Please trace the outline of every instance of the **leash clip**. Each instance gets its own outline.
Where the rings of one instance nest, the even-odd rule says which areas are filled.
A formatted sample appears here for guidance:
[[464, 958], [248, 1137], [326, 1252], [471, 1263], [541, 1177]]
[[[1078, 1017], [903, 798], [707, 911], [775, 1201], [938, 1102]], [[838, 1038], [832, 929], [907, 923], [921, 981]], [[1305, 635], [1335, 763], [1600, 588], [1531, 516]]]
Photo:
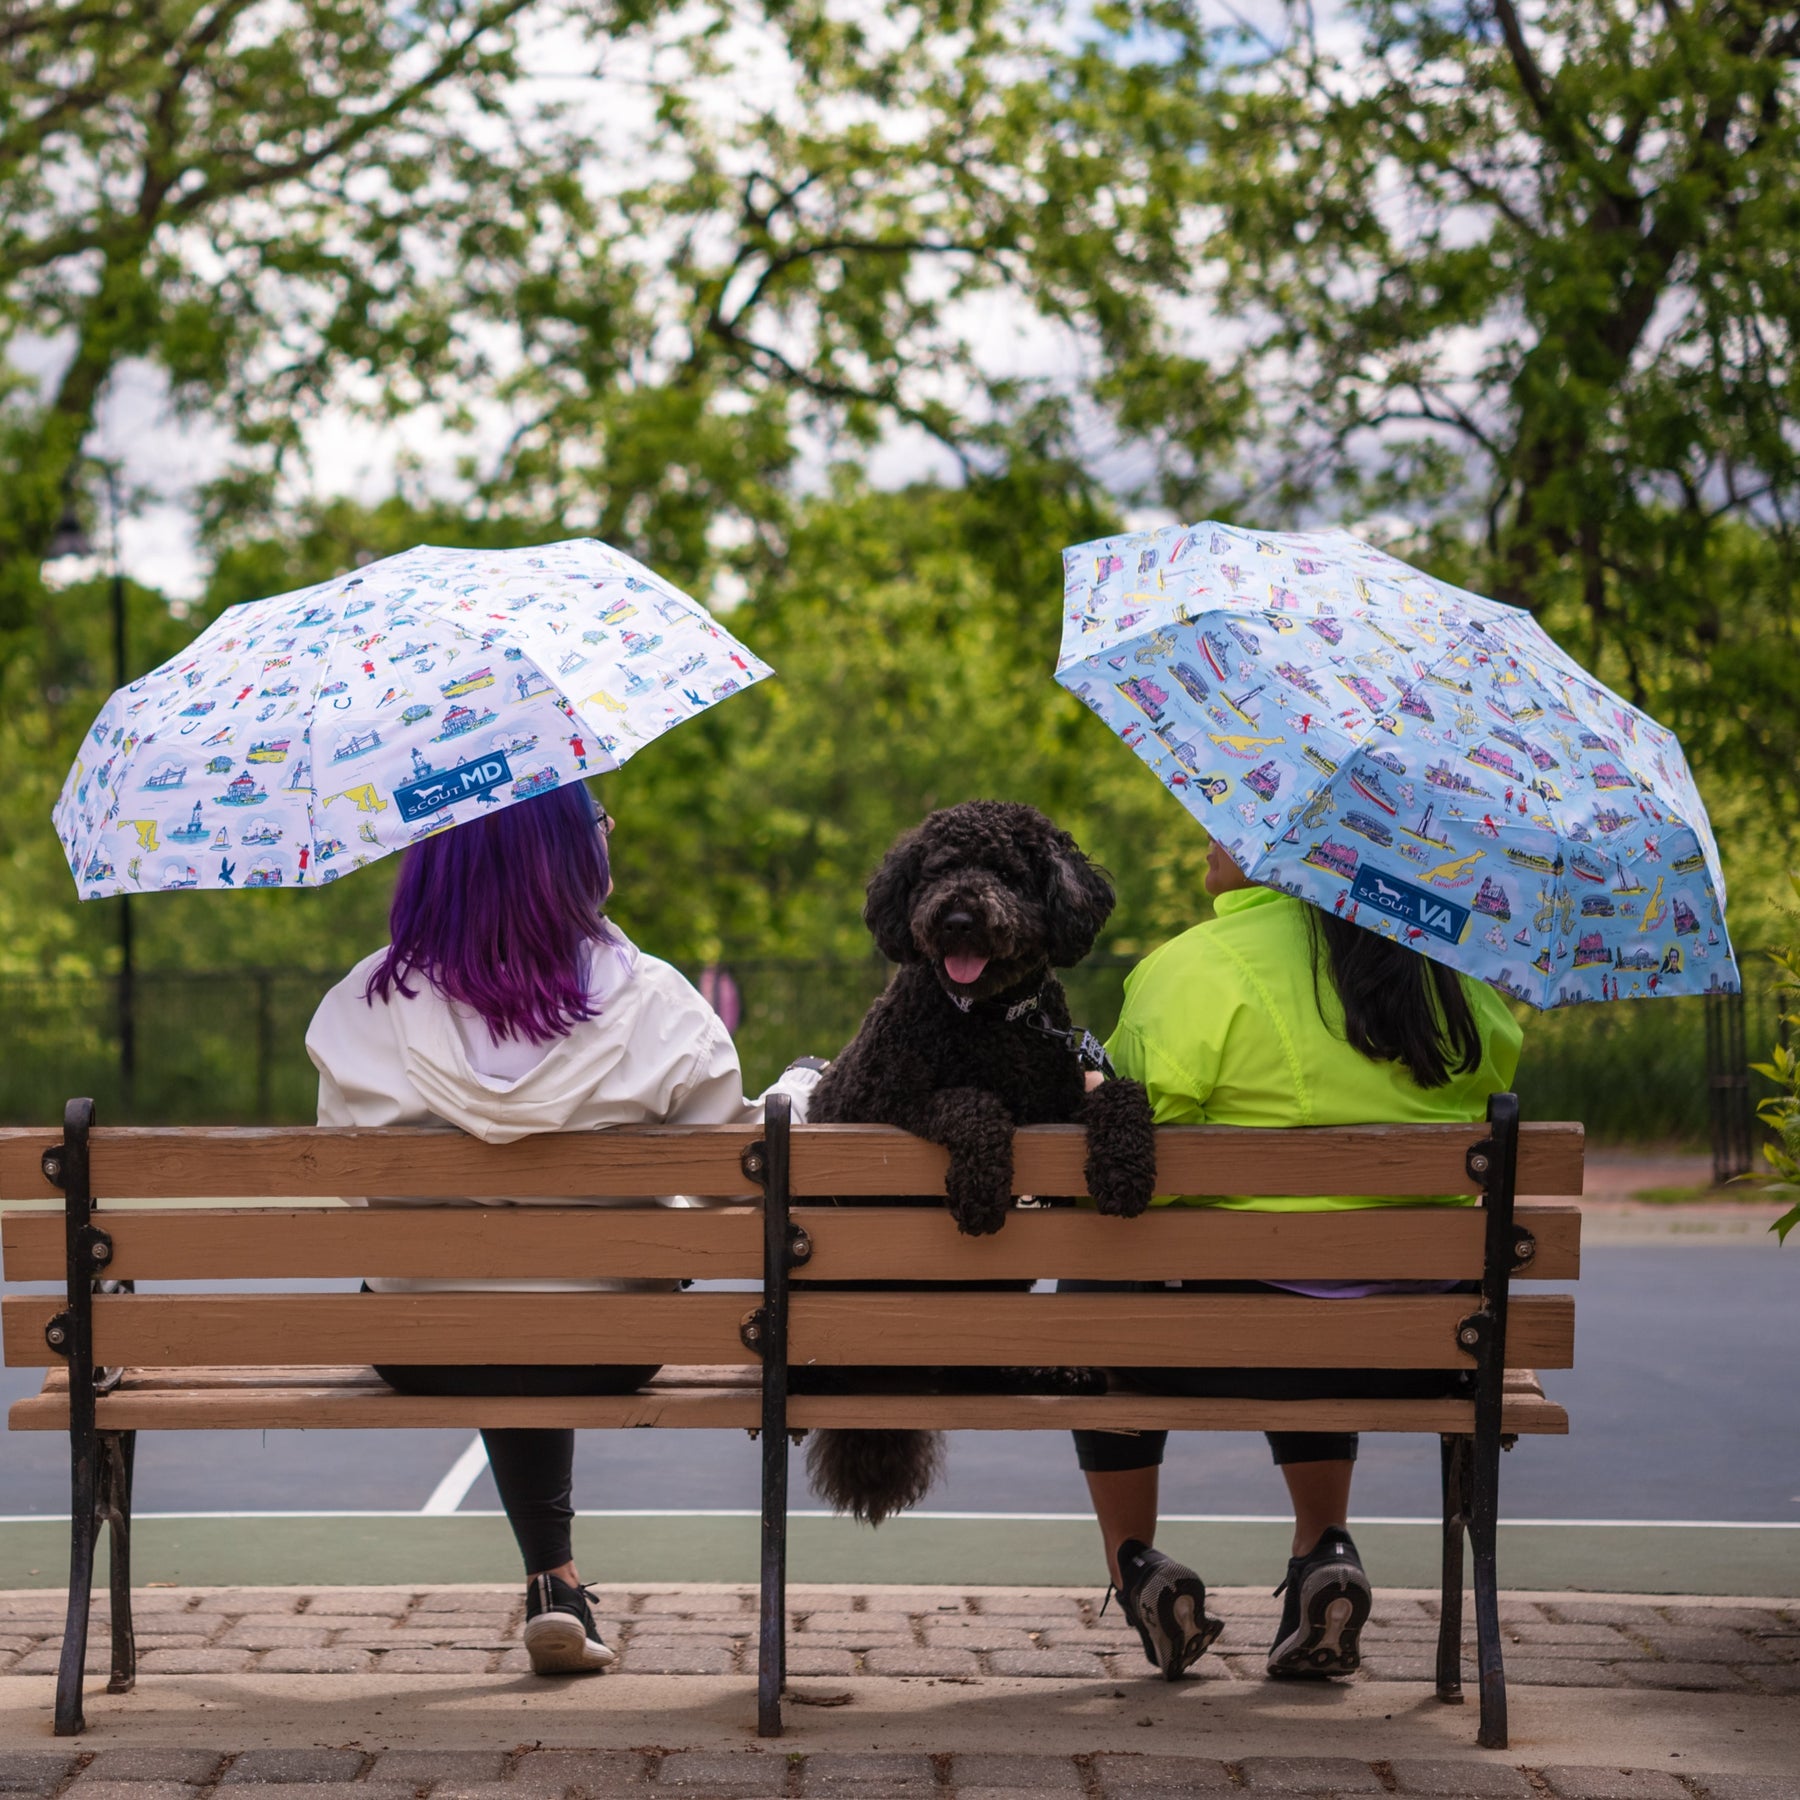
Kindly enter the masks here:
[[1034, 1029], [1060, 1042], [1072, 1051], [1083, 1069], [1101, 1073], [1106, 1080], [1116, 1079], [1116, 1073], [1100, 1041], [1091, 1030], [1085, 1028], [1078, 1032], [1054, 1026], [1040, 1011], [1030, 1022]]

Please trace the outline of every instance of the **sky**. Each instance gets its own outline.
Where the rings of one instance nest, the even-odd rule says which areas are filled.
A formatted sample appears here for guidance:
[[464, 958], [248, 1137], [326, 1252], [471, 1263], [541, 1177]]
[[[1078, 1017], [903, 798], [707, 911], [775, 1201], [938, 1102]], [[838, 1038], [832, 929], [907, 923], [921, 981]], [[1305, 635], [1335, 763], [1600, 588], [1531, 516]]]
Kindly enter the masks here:
[[[122, 562], [133, 577], [182, 601], [198, 594], [207, 573], [194, 532], [193, 495], [228, 461], [229, 437], [209, 420], [177, 417], [161, 374], [144, 364], [128, 364], [112, 379], [88, 450], [119, 467], [138, 501], [119, 531]], [[342, 406], [330, 408], [307, 429], [310, 492], [375, 502], [393, 491], [403, 466], [428, 490], [451, 497], [457, 492], [454, 463], [471, 452], [484, 465], [497, 456], [516, 420], [498, 405], [484, 404], [473, 435], [449, 431], [431, 409], [381, 424]], [[570, 38], [547, 33], [528, 46], [532, 76], [523, 89], [530, 99], [562, 102], [573, 109], [594, 144], [597, 164], [631, 168], [650, 117], [653, 51], [638, 43], [607, 46], [599, 68], [592, 48]], [[1073, 332], [1038, 321], [1023, 304], [990, 297], [961, 321], [989, 369], [1077, 383], [1083, 348]], [[871, 478], [894, 487], [919, 478], [955, 479], [955, 465], [943, 448], [915, 428], [893, 430], [869, 458]], [[709, 105], [723, 112], [769, 91], [771, 63], [764, 46], [742, 33], [729, 46], [730, 75], [709, 89]], [[11, 360], [29, 372], [48, 379], [67, 355], [67, 345], [26, 338], [10, 345]], [[1191, 301], [1171, 315], [1172, 325], [1191, 342], [1217, 338], [1218, 325]], [[1231, 10], [1261, 30], [1280, 32], [1280, 0], [1246, 0]], [[814, 441], [802, 461], [802, 483], [819, 479], [830, 456], [826, 444]], [[1098, 437], [1093, 448], [1104, 469], [1108, 448]], [[1342, 8], [1321, 9], [1329, 28]]]

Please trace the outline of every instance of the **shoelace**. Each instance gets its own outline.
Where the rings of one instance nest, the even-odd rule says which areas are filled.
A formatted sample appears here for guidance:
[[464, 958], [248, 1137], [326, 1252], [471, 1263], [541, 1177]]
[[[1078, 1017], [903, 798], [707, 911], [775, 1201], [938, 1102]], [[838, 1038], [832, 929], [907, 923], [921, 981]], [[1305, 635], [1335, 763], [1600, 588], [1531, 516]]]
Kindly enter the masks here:
[[[1303, 1559], [1290, 1559], [1289, 1572], [1273, 1592], [1273, 1597], [1278, 1597], [1284, 1593], [1293, 1578], [1295, 1564]], [[1341, 1544], [1332, 1544], [1330, 1551], [1330, 1561], [1348, 1556]], [[1311, 1561], [1317, 1554], [1316, 1548], [1305, 1561]]]
[[[549, 1575], [533, 1577], [533, 1585], [537, 1587], [540, 1599], [540, 1610], [545, 1611], [553, 1610], [555, 1605], [554, 1593]], [[588, 1613], [588, 1623], [592, 1623], [592, 1605], [598, 1601], [598, 1590], [585, 1583], [569, 1584], [563, 1586], [573, 1586], [573, 1591], [581, 1598]]]

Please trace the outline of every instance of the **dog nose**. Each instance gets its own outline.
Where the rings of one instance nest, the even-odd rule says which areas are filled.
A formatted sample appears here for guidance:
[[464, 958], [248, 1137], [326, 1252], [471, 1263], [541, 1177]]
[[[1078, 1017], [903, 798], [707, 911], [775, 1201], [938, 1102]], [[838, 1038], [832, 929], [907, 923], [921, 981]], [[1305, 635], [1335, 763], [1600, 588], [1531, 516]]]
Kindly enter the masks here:
[[942, 920], [942, 928], [947, 931], [966, 931], [972, 928], [975, 922], [972, 914], [966, 910], [958, 908], [946, 913]]

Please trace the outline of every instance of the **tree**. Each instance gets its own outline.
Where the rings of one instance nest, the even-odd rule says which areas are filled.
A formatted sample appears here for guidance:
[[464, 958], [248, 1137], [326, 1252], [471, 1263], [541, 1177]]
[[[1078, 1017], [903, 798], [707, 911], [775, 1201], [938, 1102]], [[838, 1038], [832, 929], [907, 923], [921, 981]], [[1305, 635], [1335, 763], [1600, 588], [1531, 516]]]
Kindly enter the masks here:
[[205, 498], [213, 544], [255, 536], [303, 491], [310, 429], [333, 406], [504, 432], [469, 451], [459, 495], [473, 512], [570, 520], [690, 575], [754, 530], [778, 535], [790, 472], [900, 427], [991, 471], [1016, 443], [1069, 455], [1087, 402], [1072, 356], [1114, 375], [1161, 353], [1160, 298], [1181, 283], [1203, 44], [1178, 25], [1150, 46], [1138, 31], [1164, 0], [1078, 11], [1033, 0], [924, 0], [886, 11], [848, 0], [703, 0], [676, 10], [632, 0], [438, 0], [394, 14], [337, 0], [84, 0], [79, 4], [21, 3], [0, 31], [0, 651], [39, 601], [38, 570], [110, 386], [128, 365], [159, 370], [176, 405], [222, 431], [231, 465]]
[[[1266, 455], [1244, 468], [1243, 506], [1398, 508], [1443, 526], [1432, 547], [1445, 571], [1537, 612], [1592, 665], [1676, 725], [1711, 776], [1759, 792], [1766, 812], [1791, 830], [1800, 817], [1789, 772], [1800, 758], [1800, 658], [1792, 596], [1800, 560], [1800, 439], [1792, 429], [1800, 376], [1800, 8], [1749, 0], [1650, 5], [1649, 0], [1351, 0], [1352, 39], [1314, 29], [1310, 7], [1291, 6], [1280, 40], [1240, 34], [1240, 53], [1216, 63], [1202, 198], [1217, 210], [1208, 248], [1211, 297], [1243, 336], [1225, 366], [1259, 402]], [[1165, 494], [1178, 506], [1217, 489], [1215, 470], [1166, 433]]]
[[[239, 443], [287, 451], [348, 372], [362, 372], [396, 402], [419, 400], [448, 356], [441, 315], [415, 281], [474, 216], [540, 217], [556, 197], [540, 126], [512, 93], [522, 23], [619, 30], [632, 22], [631, 0], [439, 0], [398, 11], [340, 0], [82, 0], [81, 4], [26, 4], [0, 22], [0, 356], [0, 469], [0, 629], [24, 624], [38, 595], [37, 572], [110, 380], [131, 360], [160, 369], [178, 406], [213, 418]], [[35, 339], [54, 368], [42, 391], [17, 363]]]
[[999, 475], [1016, 455], [1035, 468], [1086, 469], [1082, 428], [1093, 426], [1093, 386], [1166, 357], [1163, 299], [1185, 282], [1204, 43], [1176, 21], [1152, 43], [1138, 29], [1160, 4], [1103, 7], [1095, 17], [1040, 0], [922, 0], [892, 9], [803, 0], [736, 21], [727, 37], [684, 36], [645, 85], [653, 113], [628, 150], [596, 143], [556, 232], [467, 243], [456, 271], [459, 330], [507, 346], [489, 384], [510, 422], [504, 450], [477, 473], [470, 499], [478, 509], [574, 523], [702, 586], [713, 568], [779, 555], [796, 475], [902, 437], [953, 479]]

